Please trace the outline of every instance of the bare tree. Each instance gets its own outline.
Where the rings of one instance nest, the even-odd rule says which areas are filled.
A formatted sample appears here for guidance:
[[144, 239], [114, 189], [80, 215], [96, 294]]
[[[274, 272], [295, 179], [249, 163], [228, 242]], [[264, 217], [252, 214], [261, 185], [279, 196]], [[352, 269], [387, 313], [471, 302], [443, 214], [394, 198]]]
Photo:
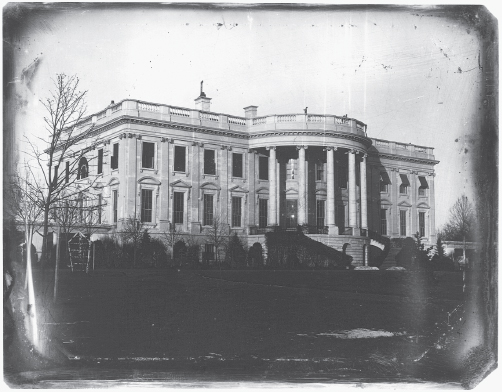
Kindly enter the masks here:
[[474, 210], [466, 195], [462, 195], [450, 209], [450, 218], [448, 222], [440, 232], [439, 235], [442, 240], [450, 240], [463, 241], [463, 257], [465, 261], [466, 240], [472, 240], [475, 222]]
[[54, 88], [46, 99], [40, 101], [46, 110], [47, 114], [44, 118], [46, 132], [40, 136], [36, 136], [32, 139], [25, 138], [29, 147], [26, 153], [34, 161], [34, 165], [28, 167], [33, 172], [40, 173], [41, 180], [34, 185], [35, 194], [43, 210], [43, 237], [42, 258], [47, 259], [47, 245], [51, 209], [53, 205], [63, 199], [75, 196], [70, 190], [74, 188], [75, 182], [89, 175], [89, 163], [84, 156], [93, 146], [88, 142], [86, 147], [78, 144], [89, 137], [93, 127], [83, 126], [81, 121], [84, 117], [86, 109], [85, 97], [88, 91], [79, 91], [79, 77], [58, 74], [54, 83]]
[[181, 240], [185, 240], [185, 233], [183, 232], [172, 223], [169, 223], [169, 230], [163, 233], [164, 237], [164, 242], [169, 249], [170, 249], [171, 255], [171, 260], [175, 261], [174, 260], [174, 247], [177, 242]]
[[141, 243], [144, 231], [145, 231], [144, 226], [140, 219], [138, 219], [133, 216], [129, 216], [124, 223], [121, 230], [120, 236], [123, 243], [129, 243], [133, 245], [133, 266], [136, 267], [137, 255], [137, 251]]
[[229, 226], [226, 222], [224, 215], [214, 215], [211, 223], [205, 230], [206, 243], [214, 245], [215, 251], [215, 260], [218, 265], [221, 266], [220, 263], [219, 252], [221, 248], [225, 246], [228, 242], [229, 238]]
[[27, 318], [32, 343], [36, 346], [38, 345], [38, 335], [37, 316], [33, 278], [32, 269], [32, 245], [33, 235], [36, 229], [40, 227], [43, 213], [43, 209], [35, 195], [33, 193], [33, 189], [35, 181], [30, 170], [26, 169], [24, 176], [18, 175], [12, 177], [10, 187], [9, 204], [12, 214], [16, 220], [24, 223], [26, 256], [26, 286], [28, 290], [28, 301], [27, 306], [29, 319]]

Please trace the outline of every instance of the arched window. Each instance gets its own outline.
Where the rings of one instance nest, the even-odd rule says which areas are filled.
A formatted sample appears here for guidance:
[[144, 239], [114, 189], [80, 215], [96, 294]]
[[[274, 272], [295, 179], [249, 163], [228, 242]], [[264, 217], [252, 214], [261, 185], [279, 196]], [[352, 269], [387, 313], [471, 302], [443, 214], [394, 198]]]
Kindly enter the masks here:
[[82, 157], [79, 161], [78, 170], [77, 179], [82, 179], [87, 178], [89, 174], [88, 167], [88, 163], [86, 158], [84, 157]]

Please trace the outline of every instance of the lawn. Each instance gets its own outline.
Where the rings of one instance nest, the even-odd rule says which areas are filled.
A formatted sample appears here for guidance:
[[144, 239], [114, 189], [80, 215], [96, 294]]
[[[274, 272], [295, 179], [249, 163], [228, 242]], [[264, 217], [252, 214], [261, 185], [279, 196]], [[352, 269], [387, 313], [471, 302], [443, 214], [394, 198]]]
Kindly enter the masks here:
[[[332, 379], [372, 379], [387, 378], [411, 380], [431, 376], [419, 357], [437, 343], [447, 315], [462, 302], [462, 275], [454, 273], [437, 273], [433, 279], [399, 271], [243, 271], [111, 270], [95, 271], [88, 275], [62, 270], [57, 303], [44, 310], [51, 313], [40, 318], [49, 337], [64, 347], [63, 351], [76, 357], [71, 363], [74, 367], [124, 367], [161, 370], [174, 369], [196, 372], [211, 369], [224, 377], [244, 378], [254, 375], [259, 378], [280, 379], [288, 374], [298, 378], [325, 377]], [[43, 286], [39, 275], [36, 284]]]

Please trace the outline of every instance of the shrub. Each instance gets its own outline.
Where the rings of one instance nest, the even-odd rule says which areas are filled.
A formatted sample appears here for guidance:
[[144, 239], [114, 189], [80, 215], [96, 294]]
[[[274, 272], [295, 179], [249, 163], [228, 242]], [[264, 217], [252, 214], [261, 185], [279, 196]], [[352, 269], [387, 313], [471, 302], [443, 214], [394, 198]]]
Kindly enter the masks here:
[[247, 256], [247, 262], [246, 262], [249, 267], [256, 268], [262, 268], [264, 264], [263, 261], [263, 251], [262, 246], [259, 242], [255, 242], [251, 248], [249, 248]]
[[227, 264], [233, 268], [242, 268], [246, 266], [246, 252], [242, 243], [236, 232], [234, 235], [230, 239], [227, 248], [225, 256], [224, 263]]
[[418, 271], [433, 270], [430, 261], [430, 254], [433, 247], [425, 249], [425, 245], [421, 241], [419, 233], [416, 233], [415, 240], [410, 237], [405, 238], [401, 249], [396, 256], [397, 265], [411, 271]]

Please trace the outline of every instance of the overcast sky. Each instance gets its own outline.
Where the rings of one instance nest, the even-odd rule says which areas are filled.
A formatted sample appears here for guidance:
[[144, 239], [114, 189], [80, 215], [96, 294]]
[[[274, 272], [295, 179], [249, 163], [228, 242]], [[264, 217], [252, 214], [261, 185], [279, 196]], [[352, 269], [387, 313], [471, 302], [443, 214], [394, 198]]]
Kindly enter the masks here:
[[200, 81], [204, 79], [204, 91], [212, 100], [212, 111], [244, 116], [244, 106], [257, 105], [259, 115], [279, 113], [300, 113], [307, 105], [310, 113], [346, 115], [368, 123], [368, 136], [433, 147], [436, 159], [441, 162], [436, 166], [436, 223], [438, 227], [446, 222], [449, 208], [462, 193], [472, 196], [469, 163], [469, 140], [477, 135], [475, 127], [480, 99], [481, 75], [477, 32], [443, 12], [430, 13], [426, 8], [327, 10], [313, 7], [309, 10], [218, 9], [208, 10], [184, 8], [123, 8], [111, 9], [76, 6], [65, 10], [53, 7], [48, 12], [24, 16], [12, 60], [19, 99], [22, 104], [16, 114], [16, 132], [41, 132], [44, 109], [37, 101], [46, 96], [56, 73], [76, 74], [80, 77], [82, 88], [88, 90], [88, 114], [99, 111], [113, 101], [131, 98], [185, 107], [194, 107], [194, 100], [199, 94]]

